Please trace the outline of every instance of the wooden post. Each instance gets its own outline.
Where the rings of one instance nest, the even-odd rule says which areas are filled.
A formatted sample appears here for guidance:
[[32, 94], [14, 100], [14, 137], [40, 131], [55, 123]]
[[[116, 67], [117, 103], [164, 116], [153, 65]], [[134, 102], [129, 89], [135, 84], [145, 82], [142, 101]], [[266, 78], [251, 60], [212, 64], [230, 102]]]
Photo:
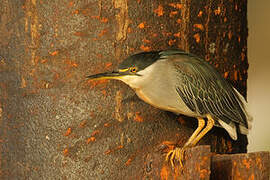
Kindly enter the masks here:
[[175, 166], [174, 170], [171, 166], [170, 162], [165, 162], [159, 158], [163, 155], [158, 152], [150, 153], [146, 156], [145, 163], [145, 171], [143, 177], [143, 179], [169, 179], [182, 180], [180, 179], [190, 180], [197, 179], [206, 180], [210, 179], [210, 168], [211, 158], [210, 147], [208, 146], [197, 146], [186, 151], [184, 161], [184, 167], [180, 169], [179, 163], [175, 162]]
[[211, 172], [211, 179], [215, 180], [219, 179], [226, 180], [236, 180], [243, 179], [243, 180], [247, 179], [262, 180], [266, 180], [270, 178], [270, 153], [268, 152], [255, 152], [253, 153], [244, 154], [224, 155], [217, 155], [212, 157]]
[[[112, 71], [127, 56], [137, 52], [171, 48], [180, 48], [198, 55], [211, 63], [231, 82], [245, 95], [246, 89], [247, 70], [246, 43], [247, 32], [246, 15], [246, 0], [225, 1], [221, 0], [200, 1], [196, 0], [166, 0], [162, 1], [150, 0], [96, 0], [86, 1], [64, 0], [53, 1], [39, 0], [2, 0], [0, 7], [0, 119], [0, 179], [7, 179], [80, 179], [141, 179], [145, 174], [144, 166], [146, 157], [165, 141], [170, 141], [180, 146], [184, 144], [197, 126], [196, 120], [159, 110], [139, 100], [131, 89], [121, 82], [111, 81], [87, 82], [85, 76], [104, 71]], [[226, 153], [246, 152], [246, 136], [240, 136], [238, 141], [232, 141], [225, 130], [215, 128], [199, 142], [211, 146], [211, 152]], [[159, 162], [164, 163], [164, 155], [159, 155]]]

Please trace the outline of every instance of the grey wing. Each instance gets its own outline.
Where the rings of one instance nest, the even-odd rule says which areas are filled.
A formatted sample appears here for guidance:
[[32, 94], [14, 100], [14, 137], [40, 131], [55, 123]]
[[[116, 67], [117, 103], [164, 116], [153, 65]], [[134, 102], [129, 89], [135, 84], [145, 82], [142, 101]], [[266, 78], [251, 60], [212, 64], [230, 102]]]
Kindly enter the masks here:
[[[243, 104], [233, 88], [212, 66], [203, 60], [200, 59], [193, 56], [188, 57], [187, 55], [183, 55], [186, 56], [183, 60], [177, 60], [177, 55], [173, 61], [176, 71], [177, 75], [177, 79], [176, 89], [178, 93], [187, 106], [194, 112], [200, 115], [204, 115], [209, 114], [215, 119], [219, 119], [229, 124], [233, 122], [240, 124], [248, 128], [247, 122], [247, 118], [243, 109]], [[182, 54], [178, 59], [182, 58]]]

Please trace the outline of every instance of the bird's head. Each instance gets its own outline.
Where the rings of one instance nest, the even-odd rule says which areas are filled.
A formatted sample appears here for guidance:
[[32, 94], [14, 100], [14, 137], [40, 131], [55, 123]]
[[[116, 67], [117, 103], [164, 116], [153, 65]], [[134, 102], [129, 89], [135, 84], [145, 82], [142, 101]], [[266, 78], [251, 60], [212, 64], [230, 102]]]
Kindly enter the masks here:
[[134, 88], [138, 88], [139, 85], [150, 72], [151, 70], [151, 65], [155, 63], [160, 57], [160, 55], [158, 51], [153, 51], [151, 52], [144, 52], [140, 53], [130, 56], [123, 61], [119, 66], [117, 70], [110, 72], [106, 72], [88, 76], [89, 79], [94, 80], [110, 79], [114, 79], [122, 81], [127, 84], [131, 87]]

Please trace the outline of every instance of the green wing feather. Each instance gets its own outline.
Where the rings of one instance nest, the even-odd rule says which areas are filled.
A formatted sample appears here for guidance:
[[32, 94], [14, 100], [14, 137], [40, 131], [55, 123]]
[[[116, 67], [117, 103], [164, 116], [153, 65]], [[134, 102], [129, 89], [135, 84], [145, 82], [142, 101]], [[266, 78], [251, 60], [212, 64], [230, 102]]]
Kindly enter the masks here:
[[205, 61], [199, 58], [194, 55], [181, 51], [174, 50], [167, 52], [163, 52], [161, 58], [170, 58], [176, 69], [177, 73], [178, 83], [175, 88], [182, 99], [189, 108], [194, 112], [200, 115], [204, 115], [209, 114], [215, 118], [213, 119], [220, 119], [230, 125], [231, 121], [241, 124], [248, 128], [247, 122], [247, 118], [244, 112], [244, 107], [243, 103], [231, 85], [209, 64]]

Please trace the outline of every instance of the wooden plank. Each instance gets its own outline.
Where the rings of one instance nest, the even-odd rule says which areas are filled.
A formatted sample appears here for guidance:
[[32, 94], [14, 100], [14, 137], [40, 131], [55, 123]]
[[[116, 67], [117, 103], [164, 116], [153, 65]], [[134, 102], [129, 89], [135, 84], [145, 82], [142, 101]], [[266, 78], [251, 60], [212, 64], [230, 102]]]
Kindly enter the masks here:
[[211, 179], [214, 180], [222, 179], [223, 180], [268, 180], [270, 177], [270, 153], [268, 152], [256, 152], [252, 153], [243, 154], [223, 155], [216, 155], [212, 157], [211, 170]]
[[175, 169], [172, 169], [171, 164], [167, 162], [164, 161], [165, 157], [163, 158], [159, 158], [163, 155], [159, 152], [152, 153], [147, 155], [145, 162], [145, 172], [143, 180], [144, 179], [171, 179], [178, 180], [183, 179], [188, 180], [192, 180], [196, 179], [201, 180], [206, 180], [210, 179], [210, 165], [211, 159], [210, 146], [195, 146], [197, 147], [190, 148], [186, 150], [184, 162], [184, 167], [181, 171], [179, 164], [175, 162]]

